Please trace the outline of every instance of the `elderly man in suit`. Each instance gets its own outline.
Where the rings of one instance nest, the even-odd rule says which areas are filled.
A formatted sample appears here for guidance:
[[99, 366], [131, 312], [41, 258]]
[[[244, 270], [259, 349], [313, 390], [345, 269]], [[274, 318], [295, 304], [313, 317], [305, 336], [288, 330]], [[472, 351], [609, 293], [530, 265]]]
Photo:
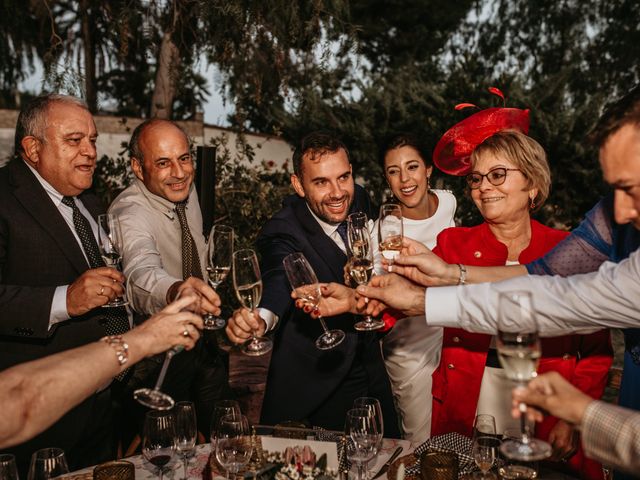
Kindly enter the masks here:
[[367, 194], [354, 184], [348, 152], [344, 144], [329, 134], [318, 132], [305, 136], [293, 154], [294, 171], [291, 180], [297, 196], [287, 199], [283, 208], [263, 228], [257, 240], [257, 247], [260, 254], [264, 292], [259, 310], [251, 313], [243, 309], [237, 310], [226, 328], [231, 340], [238, 343], [246, 341], [253, 331], [263, 332], [277, 327], [262, 412], [262, 422], [273, 424], [288, 420], [305, 420], [315, 426], [343, 430], [346, 413], [356, 397], [371, 396], [380, 399], [385, 423], [385, 436], [398, 437], [399, 433], [389, 382], [382, 359], [378, 336], [375, 332], [359, 333], [353, 330], [354, 316], [349, 314], [324, 319], [330, 328], [338, 328], [346, 332], [345, 340], [332, 350], [319, 350], [313, 342], [321, 333], [320, 323], [310, 320], [308, 315], [294, 307], [282, 262], [289, 253], [302, 252], [309, 261], [321, 282], [342, 281], [344, 267], [347, 260], [345, 232], [342, 228], [349, 213], [357, 210], [370, 214]]
[[[123, 275], [114, 269], [105, 267], [97, 247], [97, 215], [103, 212], [96, 197], [88, 193], [96, 165], [96, 140], [98, 135], [94, 121], [85, 104], [76, 98], [59, 95], [44, 95], [33, 100], [20, 113], [15, 132], [15, 157], [0, 172], [0, 369], [96, 341], [102, 337], [126, 332], [131, 325], [125, 308], [99, 308], [123, 293]], [[66, 451], [71, 469], [111, 459], [110, 390], [105, 386], [72, 410], [44, 433], [15, 450], [19, 462], [23, 467], [34, 449], [56, 445]]]

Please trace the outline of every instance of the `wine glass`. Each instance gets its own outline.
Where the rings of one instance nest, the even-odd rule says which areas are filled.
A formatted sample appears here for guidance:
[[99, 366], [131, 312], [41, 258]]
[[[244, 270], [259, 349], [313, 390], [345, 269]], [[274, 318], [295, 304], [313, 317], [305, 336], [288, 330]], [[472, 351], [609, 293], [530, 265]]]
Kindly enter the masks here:
[[[366, 214], [362, 212], [357, 212], [349, 215], [348, 220], [348, 227], [347, 231], [349, 243], [350, 257], [347, 266], [351, 279], [358, 285], [366, 285], [370, 280], [373, 273], [374, 266], [370, 235], [368, 227], [368, 220]], [[385, 326], [383, 320], [376, 320], [367, 314], [363, 320], [355, 323], [354, 328], [359, 331], [368, 331], [377, 330]]]
[[500, 442], [495, 436], [485, 436], [481, 435], [474, 437], [472, 445], [472, 453], [475, 463], [482, 473], [481, 478], [486, 478], [488, 473], [491, 469], [495, 461]]
[[366, 408], [375, 421], [379, 437], [379, 440], [376, 451], [373, 458], [369, 463], [375, 463], [374, 461], [382, 446], [384, 434], [384, 421], [380, 403], [376, 398], [370, 397], [359, 397], [354, 400], [353, 408]]
[[18, 475], [15, 457], [13, 454], [0, 454], [0, 479], [7, 480], [18, 480]]
[[143, 430], [142, 452], [145, 459], [156, 467], [157, 467], [160, 480], [162, 480], [164, 472], [164, 467], [170, 462], [174, 455], [176, 450], [176, 437], [175, 418], [172, 412], [151, 410], [147, 412], [145, 416]]
[[248, 420], [245, 415], [236, 415], [232, 414], [221, 417], [218, 427], [218, 435], [215, 452], [216, 458], [222, 467], [226, 470], [227, 479], [231, 473], [235, 477], [239, 470], [249, 462], [251, 457], [252, 451], [251, 437]]
[[[147, 407], [157, 410], [169, 410], [174, 407], [175, 401], [171, 396], [161, 391], [162, 386], [170, 363], [172, 358], [184, 349], [183, 345], [178, 345], [167, 351], [159, 374], [155, 385], [153, 389], [147, 388], [142, 388], [135, 390], [133, 395], [135, 400]], [[189, 311], [198, 315], [200, 314], [201, 304], [201, 296], [191, 287], [182, 289], [177, 295], [175, 300], [185, 296], [189, 296], [193, 299], [187, 306], [183, 307], [181, 311]]]
[[[234, 252], [233, 257], [233, 281], [236, 294], [243, 307], [253, 312], [258, 306], [260, 302], [262, 293], [262, 284], [261, 275], [257, 258], [255, 252], [250, 249], [245, 249]], [[254, 331], [251, 339], [242, 346], [242, 352], [247, 355], [254, 356], [259, 356], [267, 353], [273, 348], [273, 342], [265, 336], [257, 337]]]
[[241, 415], [241, 411], [239, 403], [235, 400], [221, 400], [215, 403], [212, 415], [210, 430], [210, 438], [212, 451], [215, 451], [217, 440], [219, 423], [222, 418], [228, 415], [233, 415], [237, 416]]
[[392, 262], [402, 249], [403, 227], [402, 212], [399, 204], [383, 204], [380, 208], [380, 212], [378, 222], [379, 248], [382, 256], [390, 262]]
[[33, 453], [31, 459], [28, 475], [28, 480], [47, 480], [68, 473], [69, 471], [65, 455], [63, 450], [59, 448], [43, 448]]
[[496, 424], [494, 416], [489, 414], [477, 414], [474, 419], [473, 434], [473, 438], [480, 436], [496, 436]]
[[[98, 245], [101, 256], [106, 266], [122, 271], [122, 260], [123, 238], [120, 223], [117, 217], [112, 214], [102, 214], [98, 216]], [[117, 307], [129, 304], [124, 295], [114, 299], [102, 306], [105, 307]]]
[[193, 402], [186, 401], [182, 401], [175, 404], [174, 410], [176, 427], [176, 449], [182, 458], [184, 467], [184, 475], [186, 480], [188, 477], [187, 470], [188, 460], [195, 452], [195, 448], [197, 437], [197, 427], [195, 406]]
[[[537, 375], [536, 370], [541, 354], [541, 350], [530, 292], [522, 291], [500, 292], [499, 299], [498, 322], [498, 335], [496, 341], [498, 356], [507, 378], [523, 386], [531, 379]], [[552, 452], [551, 446], [546, 442], [531, 437], [526, 422], [526, 406], [523, 402], [520, 406], [521, 416], [521, 434], [520, 439], [504, 441], [500, 448], [502, 453], [508, 458], [525, 461], [541, 460], [550, 456]]]
[[[296, 252], [288, 255], [283, 261], [283, 265], [288, 279], [292, 287], [302, 299], [309, 303], [316, 312], [319, 304], [322, 297], [318, 280], [312, 267], [304, 255], [300, 252]], [[323, 318], [319, 315], [318, 319], [324, 332], [316, 339], [315, 344], [318, 349], [323, 350], [327, 350], [337, 346], [345, 339], [345, 334], [341, 329], [329, 330]]]
[[352, 441], [347, 447], [347, 454], [348, 458], [351, 462], [356, 464], [357, 470], [357, 480], [363, 480], [367, 462], [373, 458], [377, 452], [379, 441], [379, 433], [376, 425], [376, 421], [367, 408], [356, 408], [348, 411], [345, 426], [345, 433]]
[[[233, 228], [225, 225], [214, 225], [209, 236], [207, 256], [207, 265], [206, 270], [209, 284], [215, 289], [223, 282], [231, 270], [233, 249], [234, 232]], [[217, 317], [209, 313], [203, 317], [204, 329], [209, 330], [217, 330], [223, 328], [226, 324], [225, 318]]]

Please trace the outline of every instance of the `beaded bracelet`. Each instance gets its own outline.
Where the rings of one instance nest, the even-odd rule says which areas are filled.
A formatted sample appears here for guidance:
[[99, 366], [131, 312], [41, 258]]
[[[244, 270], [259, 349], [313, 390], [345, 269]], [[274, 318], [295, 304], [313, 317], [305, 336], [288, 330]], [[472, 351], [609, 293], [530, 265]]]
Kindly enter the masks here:
[[106, 336], [100, 339], [100, 340], [108, 345], [114, 349], [119, 365], [122, 366], [126, 364], [128, 360], [128, 345], [119, 334], [114, 336]]

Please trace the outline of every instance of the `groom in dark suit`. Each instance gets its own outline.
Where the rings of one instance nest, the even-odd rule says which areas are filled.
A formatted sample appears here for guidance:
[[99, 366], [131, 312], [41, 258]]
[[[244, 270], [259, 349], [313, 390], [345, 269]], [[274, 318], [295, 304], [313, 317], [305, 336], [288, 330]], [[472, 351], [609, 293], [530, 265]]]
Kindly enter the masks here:
[[[97, 215], [103, 212], [96, 198], [85, 192], [91, 185], [96, 163], [96, 128], [92, 116], [84, 103], [76, 98], [58, 95], [44, 95], [27, 104], [19, 115], [15, 137], [15, 156], [0, 172], [0, 369], [96, 341], [104, 336], [122, 333], [130, 327], [126, 310], [99, 308], [122, 293], [123, 275], [114, 269], [103, 266], [96, 244]], [[14, 450], [23, 469], [31, 453], [38, 448], [57, 446], [65, 450], [71, 469], [111, 459], [110, 392], [106, 387], [74, 409], [41, 435]]]
[[332, 350], [320, 350], [313, 344], [322, 331], [320, 324], [295, 307], [290, 295], [291, 289], [282, 264], [283, 259], [290, 253], [302, 252], [309, 261], [321, 282], [343, 282], [343, 270], [347, 260], [344, 229], [340, 228], [350, 212], [363, 211], [371, 218], [368, 198], [363, 189], [354, 185], [348, 151], [344, 144], [329, 134], [317, 132], [305, 137], [293, 154], [294, 175], [290, 178], [297, 195], [285, 200], [284, 207], [263, 228], [257, 240], [257, 247], [260, 257], [264, 293], [259, 308], [252, 314], [246, 309], [237, 310], [226, 328], [231, 341], [239, 343], [248, 339], [254, 330], [261, 333], [275, 328], [274, 347], [270, 365], [261, 419], [263, 423], [274, 424], [288, 420], [307, 421], [314, 426], [342, 430], [347, 412], [357, 397], [370, 396], [380, 399], [385, 423], [385, 436], [398, 437], [399, 433], [389, 382], [383, 365], [377, 333], [358, 333], [353, 330], [354, 317], [349, 314], [324, 319], [330, 329], [340, 329], [346, 332], [346, 339]]

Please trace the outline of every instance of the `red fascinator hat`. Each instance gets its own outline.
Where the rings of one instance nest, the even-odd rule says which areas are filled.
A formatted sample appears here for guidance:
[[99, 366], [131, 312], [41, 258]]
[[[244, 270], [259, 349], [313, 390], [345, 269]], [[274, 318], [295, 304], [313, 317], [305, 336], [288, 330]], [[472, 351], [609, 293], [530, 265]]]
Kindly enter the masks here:
[[[494, 107], [482, 110], [461, 121], [449, 129], [438, 142], [433, 153], [433, 163], [443, 172], [453, 175], [462, 176], [471, 172], [471, 166], [470, 157], [474, 149], [488, 138], [498, 132], [506, 130], [517, 130], [527, 135], [529, 128], [529, 110], [501, 107]], [[456, 105], [455, 109], [460, 110], [470, 107], [478, 108], [474, 104], [465, 103]], [[488, 90], [504, 100], [504, 96], [499, 89], [492, 87]]]

